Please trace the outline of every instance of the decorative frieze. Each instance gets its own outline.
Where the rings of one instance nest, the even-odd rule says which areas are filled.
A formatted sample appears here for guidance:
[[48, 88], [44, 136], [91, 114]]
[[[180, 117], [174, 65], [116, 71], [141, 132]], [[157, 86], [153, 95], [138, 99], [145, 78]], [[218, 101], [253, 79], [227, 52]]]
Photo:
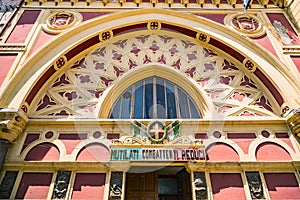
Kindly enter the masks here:
[[[101, 6], [110, 7], [113, 3], [115, 7], [118, 6], [122, 7], [128, 3], [132, 3], [121, 0], [118, 1], [114, 0], [92, 1], [90, 0], [81, 1], [75, 0], [57, 0], [53, 1], [49, 0], [41, 0], [37, 1], [29, 0], [25, 0], [25, 6], [33, 6], [42, 8], [46, 6], [60, 6], [65, 5], [63, 6], [82, 7], [90, 7]], [[244, 7], [242, 3], [235, 0], [229, 0], [228, 2], [228, 6], [226, 3], [222, 2], [222, 4], [220, 0], [214, 0], [210, 2], [204, 0], [200, 0], [196, 2], [190, 2], [187, 0], [183, 0], [182, 2], [181, 0], [182, 7], [190, 8], [209, 7], [213, 5], [220, 9], [225, 7], [232, 6], [233, 8], [238, 7], [238, 8], [242, 8]], [[152, 4], [146, 4], [150, 1], [138, 0], [137, 0], [132, 1], [136, 4], [136, 7], [144, 6], [142, 7], [148, 6], [155, 7], [161, 4], [165, 3], [169, 5], [169, 7], [175, 6], [173, 5], [175, 4], [178, 8], [178, 2], [177, 2], [173, 0], [168, 0], [164, 2], [163, 2], [152, 0], [149, 2]], [[256, 7], [259, 6], [262, 8], [265, 7], [270, 7], [270, 6], [274, 7], [274, 4], [269, 3], [269, 1], [263, 0], [259, 4], [255, 4]], [[251, 6], [252, 2], [251, 0], [250, 3], [249, 7]], [[85, 3], [83, 5], [83, 2], [87, 2]]]

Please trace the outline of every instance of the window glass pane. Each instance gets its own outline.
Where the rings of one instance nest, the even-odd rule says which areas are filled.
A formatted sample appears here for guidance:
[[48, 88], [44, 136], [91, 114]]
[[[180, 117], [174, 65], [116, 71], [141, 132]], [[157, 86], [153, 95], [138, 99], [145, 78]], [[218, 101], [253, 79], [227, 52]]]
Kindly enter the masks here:
[[197, 119], [200, 118], [200, 115], [198, 110], [195, 105], [193, 101], [189, 98], [189, 102], [191, 114], [191, 118]]
[[168, 119], [177, 118], [176, 105], [174, 90], [174, 86], [168, 82], [167, 83], [166, 95], [167, 97], [167, 112], [168, 116], [167, 117]]
[[164, 82], [162, 79], [158, 78], [156, 80], [156, 89], [157, 105], [157, 118], [166, 118], [165, 100], [165, 89]]
[[144, 97], [143, 92], [143, 84], [142, 86], [143, 81], [135, 85], [134, 102], [134, 115], [133, 115], [135, 119], [142, 119], [143, 117], [143, 95]]
[[186, 94], [179, 88], [178, 89], [179, 102], [180, 110], [181, 118], [189, 118], [189, 113], [188, 102]]
[[140, 81], [136, 83], [120, 95], [111, 112], [110, 118], [121, 119], [119, 118], [127, 119], [131, 118], [138, 119], [153, 119], [158, 118], [162, 119], [187, 118], [193, 118], [197, 119], [201, 117], [199, 110], [192, 98], [184, 91], [179, 87], [173, 83], [166, 80], [162, 78], [154, 76]]
[[144, 117], [145, 119], [149, 119], [153, 118], [153, 110], [154, 112], [153, 107], [153, 82], [152, 80], [154, 79], [148, 79], [147, 81], [146, 79], [145, 90], [145, 110]]
[[114, 106], [113, 109], [113, 110], [110, 116], [111, 119], [115, 119], [113, 118], [117, 119], [120, 118], [120, 114], [119, 116], [120, 112], [120, 97]]
[[125, 119], [129, 119], [130, 117], [131, 101], [131, 95], [132, 97], [131, 91], [131, 87], [129, 91], [128, 89], [124, 94], [123, 92], [122, 99], [121, 118]]

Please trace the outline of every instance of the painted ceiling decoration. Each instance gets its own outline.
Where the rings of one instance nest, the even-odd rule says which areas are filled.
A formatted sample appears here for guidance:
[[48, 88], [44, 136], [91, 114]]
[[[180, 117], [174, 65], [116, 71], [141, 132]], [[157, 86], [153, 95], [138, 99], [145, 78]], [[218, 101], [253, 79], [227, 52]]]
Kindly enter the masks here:
[[[98, 105], [102, 95], [105, 91], [132, 70], [144, 66], [153, 66], [157, 65], [166, 67], [166, 73], [172, 69], [192, 81], [188, 84], [195, 83], [206, 92], [203, 95], [212, 102], [214, 115], [224, 116], [277, 116], [281, 114], [279, 110], [283, 100], [277, 95], [268, 95], [256, 76], [264, 76], [252, 61], [229, 47], [223, 47], [235, 56], [236, 60], [216, 50], [209, 48], [207, 44], [213, 44], [218, 47], [219, 42], [205, 34], [184, 28], [176, 27], [157, 21], [152, 21], [148, 23], [133, 25], [138, 31], [122, 34], [128, 32], [128, 28], [121, 28], [105, 31], [85, 42], [80, 48], [86, 48], [94, 42], [96, 44], [90, 52], [72, 64], [67, 62], [80, 50], [73, 49], [57, 59], [54, 65], [50, 67], [41, 79], [47, 79], [58, 70], [57, 78], [47, 83], [46, 93], [38, 93], [42, 83], [38, 82], [27, 97], [22, 107], [33, 118], [54, 118], [69, 117], [98, 118], [99, 112]], [[184, 32], [186, 36], [179, 37], [177, 32]], [[146, 27], [149, 29], [143, 31], [140, 27]]]

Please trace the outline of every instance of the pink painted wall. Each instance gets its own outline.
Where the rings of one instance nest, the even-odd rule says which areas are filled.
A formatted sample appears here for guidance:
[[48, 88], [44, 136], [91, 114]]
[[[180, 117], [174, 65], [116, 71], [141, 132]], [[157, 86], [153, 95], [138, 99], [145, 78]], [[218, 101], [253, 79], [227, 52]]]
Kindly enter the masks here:
[[257, 136], [253, 133], [228, 133], [227, 136], [228, 139], [230, 139], [236, 143], [242, 149], [244, 153], [248, 154], [248, 149], [251, 143], [256, 137]]
[[297, 68], [300, 74], [300, 56], [291, 56], [292, 60]]
[[237, 173], [211, 173], [210, 176], [212, 188], [213, 196], [214, 200], [246, 200], [246, 197], [242, 181], [241, 174]]
[[274, 143], [270, 143], [266, 142], [267, 143], [263, 143], [258, 146], [256, 152], [256, 159], [259, 161], [287, 161], [292, 160], [291, 156], [289, 154], [285, 149], [278, 145]]
[[69, 154], [71, 154], [78, 144], [83, 140], [87, 139], [87, 134], [60, 134], [58, 139], [64, 143], [66, 149], [66, 153]]
[[33, 47], [30, 52], [30, 55], [34, 53], [43, 45], [48, 41], [56, 35], [52, 35], [47, 33], [43, 31], [42, 30], [39, 34], [39, 36], [38, 36], [36, 41]]
[[0, 56], [1, 63], [0, 66], [0, 71], [1, 69], [0, 76], [0, 86], [1, 86], [5, 79], [8, 74], [9, 71], [11, 67], [17, 56], [17, 54], [3, 54], [1, 55]]
[[209, 146], [206, 151], [207, 153], [207, 159], [210, 161], [238, 161], [240, 160], [239, 156], [235, 150], [226, 144], [218, 143], [216, 143]]
[[294, 173], [264, 173], [264, 178], [265, 178], [269, 194], [272, 200], [299, 200], [300, 198], [300, 189], [296, 178]]
[[25, 161], [58, 161], [59, 159], [60, 154], [59, 151], [55, 145], [50, 143], [42, 143], [32, 148], [28, 153], [25, 158]]
[[16, 195], [16, 199], [46, 199], [48, 194], [51, 181], [52, 177], [52, 173], [42, 173], [24, 172]]
[[280, 139], [280, 140], [289, 145], [290, 148], [294, 150], [294, 148], [290, 138], [289, 137], [288, 133], [282, 132], [280, 133], [275, 133], [276, 138]]
[[256, 38], [251, 39], [254, 41], [258, 44], [264, 48], [272, 54], [277, 57], [278, 57], [278, 56], [272, 44], [267, 35], [268, 34], [264, 34], [263, 36]]
[[72, 195], [72, 200], [79, 199], [93, 200], [96, 199], [103, 200], [106, 175], [107, 174], [101, 173], [77, 173], [76, 176], [75, 180]]
[[110, 153], [109, 150], [100, 144], [92, 144], [83, 148], [79, 153], [77, 157], [76, 161], [109, 161], [110, 157]]
[[6, 42], [9, 43], [24, 43], [35, 22], [38, 17], [40, 13], [40, 11], [38, 10], [25, 10], [18, 22], [16, 26], [14, 28], [12, 32]]

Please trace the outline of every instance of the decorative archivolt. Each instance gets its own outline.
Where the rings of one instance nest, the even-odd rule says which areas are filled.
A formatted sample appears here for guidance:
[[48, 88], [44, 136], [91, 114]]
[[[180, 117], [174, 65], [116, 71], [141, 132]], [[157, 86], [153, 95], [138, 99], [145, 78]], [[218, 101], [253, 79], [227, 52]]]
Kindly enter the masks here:
[[[172, 69], [183, 75], [190, 80], [194, 80], [205, 93], [201, 94], [210, 99], [213, 105], [212, 112], [217, 115], [226, 116], [271, 116], [277, 113], [277, 108], [273, 102], [256, 81], [246, 69], [242, 69], [233, 59], [203, 45], [195, 39], [166, 31], [141, 31], [125, 35], [112, 38], [104, 43], [100, 43], [89, 53], [68, 67], [64, 67], [61, 72], [54, 81], [50, 82], [45, 92], [36, 97], [35, 104], [32, 105], [29, 111], [29, 116], [34, 117], [56, 118], [59, 117], [80, 117], [97, 118], [98, 114], [97, 105], [106, 89], [115, 84], [120, 78], [131, 70], [146, 65], [159, 65], [165, 67], [165, 73]], [[136, 73], [136, 78], [140, 75]]]

